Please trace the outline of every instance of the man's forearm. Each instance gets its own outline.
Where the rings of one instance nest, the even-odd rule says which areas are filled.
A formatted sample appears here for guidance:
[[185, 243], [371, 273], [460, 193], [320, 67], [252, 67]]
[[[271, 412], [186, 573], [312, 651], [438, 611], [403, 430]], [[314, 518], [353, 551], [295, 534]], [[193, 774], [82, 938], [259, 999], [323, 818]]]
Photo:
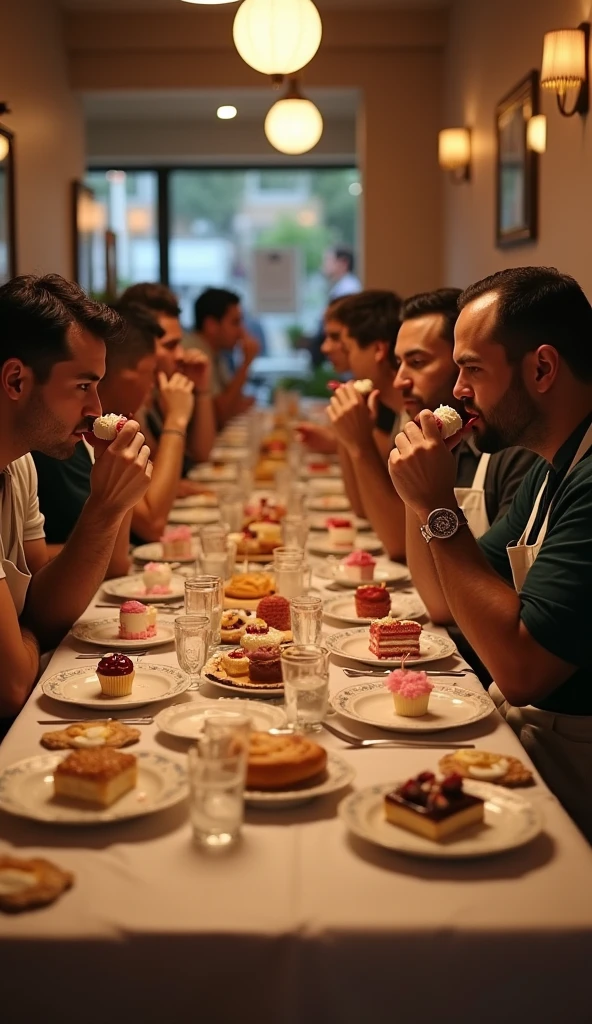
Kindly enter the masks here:
[[345, 490], [348, 499], [355, 514], [361, 518], [366, 518], [366, 513], [365, 506], [359, 491], [356, 476], [350, 455], [344, 445], [338, 443], [338, 454], [342, 471]]
[[412, 510], [406, 507], [406, 551], [407, 563], [413, 583], [426, 607], [431, 621], [439, 625], [448, 625], [453, 624], [453, 619], [445, 598], [432, 555], [432, 545], [427, 545], [420, 532], [420, 522]]
[[111, 579], [124, 576], [128, 574], [131, 562], [129, 551], [130, 547], [130, 533], [133, 509], [126, 514], [120, 526], [109, 564], [105, 574], [105, 579]]
[[23, 622], [34, 634], [43, 650], [49, 649], [59, 642], [87, 607], [104, 579], [124, 513], [118, 514], [108, 513], [90, 496], [68, 541], [59, 555], [40, 569], [32, 578], [28, 593]]
[[207, 461], [215, 441], [216, 431], [216, 420], [214, 403], [210, 392], [196, 393], [195, 407], [188, 433], [187, 453], [191, 459], [197, 462]]
[[224, 390], [217, 395], [215, 401], [216, 416], [218, 428], [224, 426], [227, 421], [238, 414], [242, 397], [242, 391], [247, 379], [250, 365], [243, 362], [236, 371], [232, 379]]
[[35, 637], [27, 628], [20, 628], [21, 643], [16, 658], [12, 656], [15, 652], [4, 650], [2, 664], [0, 668], [0, 718], [14, 716], [19, 712], [25, 703], [39, 674], [39, 646]]
[[[171, 508], [176, 496], [177, 489], [182, 473], [186, 439], [185, 431], [177, 428], [169, 428], [165, 425], [154, 461], [153, 473], [146, 495], [134, 506], [132, 518], [132, 530], [145, 541], [155, 541], [161, 537]], [[164, 432], [170, 429], [175, 432]]]
[[394, 489], [389, 476], [387, 467], [376, 447], [372, 444], [349, 452], [355, 474], [358, 491], [363, 497], [365, 514], [391, 559], [405, 562], [405, 506]]

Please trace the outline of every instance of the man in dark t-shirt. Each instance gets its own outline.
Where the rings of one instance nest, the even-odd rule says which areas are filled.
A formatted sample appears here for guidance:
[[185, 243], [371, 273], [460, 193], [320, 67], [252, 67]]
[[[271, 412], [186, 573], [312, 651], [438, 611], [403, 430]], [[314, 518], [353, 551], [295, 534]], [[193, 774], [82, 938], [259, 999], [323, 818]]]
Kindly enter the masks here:
[[413, 578], [434, 622], [457, 623], [495, 680], [489, 692], [528, 751], [540, 772], [590, 840], [592, 836], [592, 651], [589, 640], [588, 606], [592, 579], [592, 307], [575, 280], [547, 267], [524, 267], [500, 272], [472, 286], [459, 297], [461, 311], [455, 330], [454, 358], [460, 370], [454, 396], [465, 403], [474, 442], [482, 452], [498, 452], [510, 445], [524, 444], [541, 457], [525, 478], [507, 513], [477, 543], [466, 526], [454, 495], [455, 460], [427, 409], [398, 436], [389, 464], [392, 480], [407, 509], [408, 561]]

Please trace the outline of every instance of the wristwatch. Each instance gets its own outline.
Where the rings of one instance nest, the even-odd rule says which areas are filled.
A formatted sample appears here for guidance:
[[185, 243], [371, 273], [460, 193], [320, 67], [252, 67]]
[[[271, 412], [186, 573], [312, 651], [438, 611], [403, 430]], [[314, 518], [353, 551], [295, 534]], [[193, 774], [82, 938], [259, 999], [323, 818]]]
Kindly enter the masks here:
[[445, 540], [449, 539], [455, 535], [461, 527], [468, 526], [468, 522], [463, 512], [460, 508], [453, 510], [445, 508], [439, 508], [432, 511], [428, 517], [427, 523], [420, 527], [421, 533], [425, 541], [429, 544], [432, 539]]

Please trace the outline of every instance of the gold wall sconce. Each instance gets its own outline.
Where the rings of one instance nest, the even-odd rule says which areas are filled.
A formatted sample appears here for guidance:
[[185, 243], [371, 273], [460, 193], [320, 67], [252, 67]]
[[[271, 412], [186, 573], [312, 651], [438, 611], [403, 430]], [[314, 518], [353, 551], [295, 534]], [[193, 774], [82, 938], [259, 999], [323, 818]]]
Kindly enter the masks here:
[[470, 180], [471, 172], [471, 133], [469, 128], [448, 128], [439, 132], [438, 141], [438, 158], [440, 167], [450, 172], [451, 180], [456, 184]]
[[[547, 32], [544, 37], [541, 82], [542, 87], [556, 92], [558, 108], [562, 116], [570, 117], [577, 113], [583, 116], [589, 112], [589, 60], [590, 22], [583, 22], [575, 29], [565, 29]], [[574, 105], [568, 110], [568, 94], [572, 95], [576, 92]]]

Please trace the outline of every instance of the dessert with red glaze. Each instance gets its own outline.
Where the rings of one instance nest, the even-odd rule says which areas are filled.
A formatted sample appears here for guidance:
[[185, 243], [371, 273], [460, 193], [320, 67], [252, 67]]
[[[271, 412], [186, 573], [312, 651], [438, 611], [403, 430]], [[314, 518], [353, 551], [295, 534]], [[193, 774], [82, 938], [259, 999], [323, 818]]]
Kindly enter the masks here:
[[145, 565], [143, 572], [143, 579], [146, 595], [168, 595], [172, 592], [170, 584], [172, 576], [171, 566], [167, 563], [150, 562]]
[[234, 677], [247, 676], [249, 669], [249, 661], [246, 652], [241, 648], [239, 648], [222, 654], [222, 666], [229, 676]]
[[376, 561], [368, 552], [361, 550], [355, 550], [345, 558], [340, 563], [343, 568], [343, 573], [346, 578], [352, 581], [364, 582], [365, 581], [373, 581]]
[[102, 658], [98, 664], [96, 672], [103, 695], [111, 697], [128, 696], [132, 691], [132, 687], [135, 675], [135, 670], [132, 662], [126, 655], [113, 653]]
[[382, 618], [389, 615], [391, 604], [391, 597], [384, 584], [380, 585], [363, 585], [357, 588], [355, 594], [355, 598], [356, 614], [361, 618], [374, 619]]
[[393, 695], [396, 714], [407, 717], [420, 717], [427, 713], [430, 696], [433, 687], [424, 671], [417, 671], [402, 669], [396, 669], [386, 678], [385, 686]]
[[249, 624], [246, 628], [241, 641], [243, 648], [248, 652], [252, 651], [260, 647], [280, 644], [283, 640], [283, 634], [279, 631], [267, 625], [253, 624]]
[[406, 829], [434, 841], [440, 841], [470, 825], [483, 823], [484, 817], [484, 801], [464, 791], [462, 776], [453, 773], [439, 782], [432, 771], [425, 771], [403, 783], [384, 797], [384, 808], [386, 819], [392, 824]]
[[371, 622], [369, 651], [380, 659], [396, 659], [405, 655], [416, 658], [420, 657], [420, 637], [422, 630], [422, 625], [410, 620], [398, 620], [388, 616], [384, 618]]
[[221, 639], [222, 643], [235, 643], [239, 642], [249, 621], [247, 616], [241, 611], [237, 609], [223, 611], [221, 621]]
[[267, 625], [283, 632], [291, 630], [291, 625], [290, 602], [285, 598], [279, 595], [273, 595], [264, 598], [260, 601], [257, 607], [257, 616], [262, 619]]
[[249, 677], [252, 683], [265, 683], [269, 684], [282, 682], [282, 675], [280, 649], [278, 645], [268, 645], [248, 652], [249, 668]]
[[154, 607], [148, 607], [137, 601], [128, 601], [121, 606], [120, 611], [119, 638], [129, 640], [145, 639], [156, 636], [157, 630], [157, 613]]
[[344, 548], [351, 548], [355, 542], [356, 536], [356, 530], [352, 518], [346, 518], [332, 517], [327, 519], [326, 524], [328, 532], [328, 539], [331, 546]]
[[191, 530], [188, 526], [168, 527], [160, 539], [164, 559], [181, 559], [188, 560], [193, 557], [193, 546]]

